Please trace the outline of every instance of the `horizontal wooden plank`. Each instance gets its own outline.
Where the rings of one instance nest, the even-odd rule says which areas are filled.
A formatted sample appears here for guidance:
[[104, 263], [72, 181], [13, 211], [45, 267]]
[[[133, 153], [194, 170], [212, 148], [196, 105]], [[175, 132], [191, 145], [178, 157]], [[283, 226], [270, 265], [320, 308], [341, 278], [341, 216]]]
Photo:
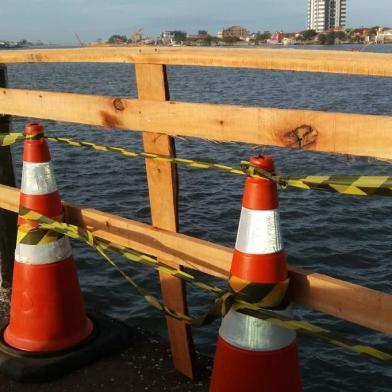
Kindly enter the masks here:
[[294, 301], [300, 304], [317, 310], [321, 312], [391, 335], [392, 327], [390, 324], [392, 320], [392, 295], [337, 279], [319, 273], [308, 271], [298, 268], [290, 268], [290, 275], [292, 282], [292, 291]]
[[199, 48], [139, 47], [91, 47], [89, 48], [63, 49], [7, 50], [0, 51], [0, 63], [38, 62], [71, 62], [138, 63], [201, 66], [250, 68], [298, 71], [354, 74], [392, 77], [392, 54], [355, 52], [344, 50], [338, 51], [258, 48], [243, 49], [235, 48]]
[[[181, 234], [157, 228], [90, 208], [81, 207], [65, 202], [65, 220], [69, 223], [88, 228], [96, 237], [117, 243], [177, 264], [221, 278], [227, 278], [230, 270], [232, 249]], [[392, 295], [367, 288], [314, 272], [302, 270], [294, 267], [289, 267], [292, 284], [293, 301], [311, 308], [358, 324], [388, 334], [392, 334]], [[18, 210], [19, 191], [14, 188], [0, 185], [0, 208], [5, 208], [14, 211]]]
[[[224, 247], [184, 235], [155, 227], [90, 208], [81, 207], [70, 203], [65, 203], [65, 221], [86, 228], [94, 233], [97, 237], [156, 256], [160, 259], [176, 264], [181, 264], [193, 269], [221, 278], [227, 278], [231, 259], [230, 252]], [[0, 184], [0, 208], [18, 212], [19, 190]], [[187, 248], [191, 242], [192, 250]]]
[[271, 145], [295, 148], [299, 147], [311, 150], [356, 155], [369, 156], [388, 159], [392, 159], [392, 116], [386, 116], [334, 113], [300, 110], [248, 107], [225, 105], [176, 102], [163, 102], [100, 96], [53, 92], [12, 89], [0, 89], [0, 113], [79, 123], [111, 128], [119, 128], [217, 140], [225, 142], [231, 141], [262, 145]]

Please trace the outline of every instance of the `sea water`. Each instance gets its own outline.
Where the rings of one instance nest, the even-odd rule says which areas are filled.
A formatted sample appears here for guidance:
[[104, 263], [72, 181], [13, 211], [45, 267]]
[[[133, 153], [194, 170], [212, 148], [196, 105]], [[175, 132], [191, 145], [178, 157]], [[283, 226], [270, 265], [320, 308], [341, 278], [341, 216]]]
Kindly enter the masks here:
[[[282, 232], [289, 264], [312, 270], [386, 292], [392, 292], [391, 198], [350, 196], [313, 191], [285, 190], [279, 193]], [[228, 104], [371, 114], [392, 115], [392, 78], [257, 70], [169, 66], [168, 73], [171, 99], [177, 101]], [[108, 152], [101, 152], [54, 143], [50, 143], [56, 178], [62, 197], [66, 200], [150, 224], [148, 194], [143, 160], [125, 157]], [[244, 177], [224, 173], [194, 169], [179, 166], [179, 204], [180, 232], [230, 247], [234, 246], [240, 211]], [[362, 158], [234, 143], [218, 143], [192, 138], [176, 138], [177, 156], [238, 166], [241, 160], [260, 153], [273, 154], [278, 173], [297, 176], [341, 174], [392, 175], [390, 163]], [[345, 350], [315, 338], [299, 335], [298, 340], [305, 391], [391, 391], [392, 366]], [[127, 97], [137, 97], [133, 64], [63, 64], [16, 64], [8, 66], [9, 87]], [[83, 292], [89, 305], [120, 319], [165, 335], [165, 323], [161, 314], [152, 308], [95, 252], [77, 241], [72, 241]], [[43, 121], [48, 135], [58, 135], [140, 150], [142, 146], [140, 134], [136, 132], [105, 129], [54, 121]], [[379, 347], [391, 350], [391, 338], [357, 326], [295, 305], [295, 316]], [[116, 259], [141, 285], [159, 296], [157, 274], [145, 268]], [[193, 330], [197, 350], [212, 356], [220, 320], [211, 325]], [[188, 288], [190, 311], [196, 315], [206, 311], [213, 297], [199, 290]], [[363, 47], [342, 45], [333, 49], [392, 52], [392, 45]], [[18, 179], [21, 171], [21, 144], [12, 148]], [[25, 124], [33, 119], [13, 117], [13, 131], [22, 132]], [[211, 282], [225, 287], [219, 279], [208, 278]]]

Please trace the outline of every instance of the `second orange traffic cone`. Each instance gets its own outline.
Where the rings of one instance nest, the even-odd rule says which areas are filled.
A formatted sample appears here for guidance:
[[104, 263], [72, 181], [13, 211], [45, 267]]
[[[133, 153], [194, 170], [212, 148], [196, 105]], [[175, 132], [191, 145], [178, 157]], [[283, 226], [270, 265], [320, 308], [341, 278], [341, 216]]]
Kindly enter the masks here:
[[[295, 332], [236, 311], [232, 309], [223, 319], [219, 333], [210, 388], [210, 392], [298, 392], [302, 390]], [[232, 261], [230, 284], [235, 291], [252, 290], [252, 284], [258, 293], [273, 293], [273, 288], [286, 283], [288, 278], [285, 256], [279, 225], [278, 204], [276, 184], [271, 180], [249, 177], [246, 181], [241, 214], [236, 243]], [[268, 156], [259, 156], [251, 159], [251, 164], [270, 172], [274, 170], [272, 158]], [[289, 316], [291, 313], [290, 308], [285, 306], [283, 301], [276, 312]]]

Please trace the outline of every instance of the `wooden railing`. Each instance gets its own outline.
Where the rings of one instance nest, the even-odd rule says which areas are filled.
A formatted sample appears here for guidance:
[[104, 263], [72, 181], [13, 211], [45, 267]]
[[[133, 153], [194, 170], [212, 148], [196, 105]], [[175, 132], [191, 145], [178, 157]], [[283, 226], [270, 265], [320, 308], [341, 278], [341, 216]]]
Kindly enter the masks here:
[[[166, 64], [230, 67], [337, 73], [392, 77], [392, 55], [347, 52], [257, 49], [119, 48], [85, 48], [81, 49], [0, 51], [0, 63], [39, 62], [108, 62], [135, 63], [138, 99], [0, 88], [0, 113], [79, 123], [103, 127], [120, 128], [143, 132], [143, 142], [145, 151], [174, 156], [174, 135], [190, 136], [225, 141], [241, 142], [392, 159], [392, 117], [298, 110], [244, 107], [239, 106], [176, 102], [169, 101], [169, 92], [165, 69]], [[153, 255], [176, 267], [186, 266], [220, 278], [227, 278], [231, 260], [231, 249], [177, 233], [178, 227], [177, 199], [178, 195], [176, 166], [169, 163], [148, 161], [146, 165], [151, 209], [152, 226], [88, 208], [82, 208], [65, 202], [66, 221], [89, 229], [98, 237]], [[392, 296], [387, 294], [313, 272], [290, 267], [293, 298], [295, 302], [385, 333], [392, 334]], [[174, 363], [177, 369], [189, 377], [193, 376], [191, 334], [185, 323], [167, 318]], [[179, 279], [160, 273], [161, 286], [165, 304], [179, 311], [186, 312], [186, 297], [183, 283]], [[0, 185], [0, 208], [17, 211], [18, 189]], [[302, 133], [305, 125], [308, 132]]]

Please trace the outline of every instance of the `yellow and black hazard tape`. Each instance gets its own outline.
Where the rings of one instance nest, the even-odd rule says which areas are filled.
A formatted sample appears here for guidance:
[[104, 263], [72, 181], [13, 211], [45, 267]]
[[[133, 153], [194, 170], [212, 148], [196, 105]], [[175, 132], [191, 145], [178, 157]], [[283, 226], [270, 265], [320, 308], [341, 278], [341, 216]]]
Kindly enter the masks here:
[[24, 140], [25, 139], [25, 135], [22, 133], [8, 133], [10, 134], [3, 133], [5, 134], [0, 134], [0, 146], [2, 147], [9, 146], [15, 143], [20, 140]]
[[295, 320], [271, 311], [267, 309], [250, 309], [247, 303], [242, 304], [237, 302], [233, 304], [233, 309], [245, 314], [267, 321], [275, 325], [297, 331], [309, 335], [313, 337], [317, 337], [338, 346], [360, 354], [361, 354], [387, 362], [392, 363], [392, 353], [380, 350], [357, 341], [351, 338], [349, 339], [337, 333], [332, 332], [328, 330], [302, 320]]
[[18, 225], [17, 238], [17, 243], [32, 245], [45, 245], [49, 243], [54, 242], [58, 240], [65, 235], [52, 230], [44, 229], [40, 227], [33, 228], [29, 225], [21, 224]]
[[392, 177], [388, 176], [316, 176], [294, 177], [280, 175], [276, 175], [262, 169], [256, 167], [247, 161], [241, 161], [241, 166], [246, 173], [251, 176], [258, 176], [269, 179], [284, 187], [292, 187], [304, 189], [309, 189], [361, 196], [370, 196], [374, 195], [383, 196], [392, 196]]
[[299, 188], [333, 192], [343, 194], [362, 196], [371, 196], [375, 195], [380, 196], [392, 196], [392, 177], [388, 176], [309, 176], [301, 178], [287, 177], [281, 176], [281, 180], [285, 181], [289, 187], [294, 187]]
[[[24, 223], [18, 223], [17, 238], [17, 243], [29, 245], [46, 245], [50, 243], [54, 242], [62, 238], [64, 234], [50, 229], [46, 229], [41, 227], [34, 226]], [[53, 220], [58, 221], [62, 221], [63, 217], [63, 213], [53, 218]], [[19, 208], [23, 210], [23, 206]]]
[[[302, 320], [296, 320], [271, 311], [267, 309], [260, 309], [258, 304], [254, 304], [234, 298], [233, 294], [195, 278], [188, 274], [159, 262], [155, 258], [115, 244], [103, 242], [94, 237], [92, 233], [76, 226], [56, 221], [42, 215], [34, 211], [21, 208], [19, 214], [25, 219], [39, 224], [41, 228], [57, 231], [72, 238], [82, 240], [98, 251], [153, 307], [167, 315], [191, 325], [198, 326], [206, 325], [216, 319], [225, 315], [232, 308], [238, 311], [282, 327], [287, 328], [326, 340], [331, 343], [349, 350], [358, 353], [387, 362], [392, 363], [392, 354], [363, 344], [323, 328], [318, 327]], [[195, 318], [170, 309], [160, 302], [161, 301], [141, 287], [106, 254], [105, 250], [112, 250], [124, 256], [129, 260], [147, 265], [157, 270], [165, 272], [182, 279], [198, 287], [218, 294], [208, 312], [201, 316]]]
[[[197, 279], [191, 275], [183, 271], [178, 270], [163, 263], [150, 256], [142, 254], [134, 250], [123, 247], [119, 245], [98, 240], [91, 232], [76, 226], [56, 221], [42, 215], [37, 212], [21, 207], [19, 211], [19, 216], [25, 220], [34, 222], [39, 224], [41, 228], [56, 231], [66, 235], [72, 238], [81, 240], [97, 250], [153, 307], [163, 312], [167, 315], [195, 326], [199, 326], [204, 325], [227, 313], [232, 303], [231, 294], [219, 288]], [[209, 311], [204, 315], [200, 317], [194, 318], [171, 309], [162, 304], [159, 299], [152, 295], [140, 286], [126, 273], [106, 254], [106, 250], [110, 250], [120, 254], [129, 260], [138, 263], [140, 263], [182, 279], [191, 284], [202, 289], [219, 294]]]
[[43, 138], [44, 134], [43, 130], [37, 130], [25, 135], [24, 133], [25, 139], [30, 140], [38, 140]]
[[59, 137], [47, 137], [48, 140], [52, 141], [65, 143], [74, 146], [82, 146], [94, 149], [100, 151], [110, 151], [131, 157], [138, 157], [177, 164], [200, 169], [215, 170], [223, 171], [231, 174], [244, 175], [244, 174], [255, 177], [267, 178], [272, 180], [283, 187], [291, 187], [305, 189], [311, 189], [360, 196], [370, 196], [374, 195], [383, 196], [392, 196], [392, 177], [386, 176], [316, 176], [294, 177], [279, 175], [271, 175], [271, 173], [255, 167], [247, 161], [241, 161], [241, 168], [237, 168], [226, 165], [173, 157], [157, 154], [133, 151], [119, 147], [107, 146], [100, 144]]
[[236, 301], [241, 301], [249, 303], [260, 308], [268, 308], [277, 310], [286, 308], [290, 304], [288, 293], [289, 279], [278, 283], [269, 284], [267, 283], [256, 283], [247, 281], [231, 275], [229, 278], [228, 283], [229, 289]]
[[137, 263], [146, 265], [156, 270], [162, 271], [184, 280], [185, 281], [201, 289], [215, 293], [222, 293], [221, 289], [213, 285], [200, 281], [184, 271], [179, 270], [159, 261], [155, 258], [137, 251], [117, 244], [105, 242], [104, 240], [99, 240], [89, 231], [79, 227], [62, 222], [57, 221], [36, 212], [20, 206], [19, 215], [20, 217], [26, 220], [38, 223], [41, 229], [48, 230], [53, 230], [61, 234], [67, 235], [72, 238], [82, 240], [92, 247], [98, 247], [103, 251], [110, 250], [123, 256], [129, 260]]
[[48, 140], [63, 143], [74, 146], [81, 146], [93, 149], [99, 151], [108, 151], [115, 152], [128, 157], [138, 157], [155, 160], [157, 161], [173, 163], [190, 167], [202, 169], [207, 169], [218, 170], [236, 174], [244, 175], [244, 172], [240, 169], [220, 164], [197, 161], [189, 159], [172, 157], [163, 155], [145, 152], [141, 152], [125, 149], [120, 147], [108, 146], [100, 144], [61, 137], [47, 137]]
[[[85, 141], [81, 141], [69, 138], [49, 136], [45, 138], [50, 141], [64, 143], [72, 146], [85, 147], [100, 151], [108, 151], [115, 152], [128, 157], [138, 157], [177, 164], [195, 168], [211, 170], [217, 170], [238, 175], [247, 175], [253, 177], [260, 177], [269, 179], [284, 187], [289, 187], [312, 190], [326, 191], [343, 194], [359, 196], [392, 196], [392, 177], [388, 176], [312, 176], [296, 177], [272, 174], [264, 170], [254, 167], [249, 161], [241, 161], [241, 168], [237, 168], [226, 165], [173, 157], [163, 155], [144, 152], [139, 152], [118, 147], [99, 144]], [[20, 133], [9, 133], [11, 134], [0, 135], [0, 146], [8, 146], [19, 140], [24, 139], [24, 134]]]

